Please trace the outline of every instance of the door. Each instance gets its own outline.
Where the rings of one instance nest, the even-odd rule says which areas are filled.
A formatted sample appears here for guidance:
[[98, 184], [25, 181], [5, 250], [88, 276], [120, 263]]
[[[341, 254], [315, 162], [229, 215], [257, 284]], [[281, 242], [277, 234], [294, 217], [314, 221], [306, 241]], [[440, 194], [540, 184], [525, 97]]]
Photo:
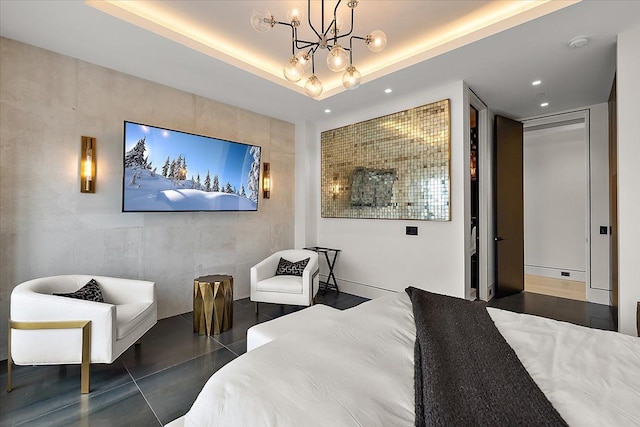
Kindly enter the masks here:
[[522, 123], [500, 116], [495, 116], [494, 144], [494, 204], [495, 280], [496, 285], [495, 294], [497, 298], [524, 291], [524, 232], [523, 209], [523, 127]]
[[[617, 325], [618, 302], [618, 255], [617, 196], [617, 99], [616, 76], [614, 79], [609, 99], [609, 186], [610, 190], [609, 194], [610, 224], [610, 270], [611, 302], [612, 311]], [[640, 322], [640, 313], [637, 320]]]

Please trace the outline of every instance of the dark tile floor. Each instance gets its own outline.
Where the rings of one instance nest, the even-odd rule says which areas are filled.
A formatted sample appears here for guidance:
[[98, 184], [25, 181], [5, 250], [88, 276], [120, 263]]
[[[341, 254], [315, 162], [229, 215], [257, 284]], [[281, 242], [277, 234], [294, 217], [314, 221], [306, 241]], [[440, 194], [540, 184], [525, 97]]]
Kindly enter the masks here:
[[[130, 426], [161, 426], [185, 414], [210, 376], [227, 363], [246, 351], [246, 330], [253, 325], [299, 310], [303, 307], [260, 304], [260, 312], [256, 316], [253, 302], [248, 299], [234, 301], [234, 323], [231, 329], [213, 337], [193, 335], [191, 312], [161, 320], [143, 337], [142, 345], [132, 347], [111, 365], [96, 364], [91, 366], [91, 394], [85, 395], [80, 394], [80, 370], [79, 365], [26, 367], [13, 366], [13, 391], [6, 394], [7, 369], [6, 360], [0, 363], [0, 426]], [[319, 302], [341, 309], [351, 308], [367, 299], [357, 296], [329, 291], [326, 295], [319, 295]]]
[[545, 317], [589, 327], [606, 330], [617, 330], [617, 321], [610, 306], [568, 299], [528, 292], [522, 292], [510, 296], [492, 300], [488, 305], [501, 309]]
[[[79, 365], [60, 366], [14, 367], [13, 390], [10, 394], [0, 389], [0, 426], [123, 426], [134, 425], [138, 427], [163, 425], [181, 416], [188, 410], [206, 381], [216, 370], [246, 351], [246, 331], [251, 326], [304, 308], [261, 303], [259, 315], [255, 315], [254, 306], [247, 298], [234, 302], [234, 326], [229, 330], [213, 337], [193, 335], [191, 313], [160, 320], [144, 337], [142, 345], [132, 347], [111, 365], [91, 365], [91, 394], [80, 395]], [[529, 293], [523, 293], [492, 301], [489, 305], [508, 310], [533, 314], [602, 329], [614, 329], [614, 324], [609, 307], [600, 305]], [[319, 302], [342, 310], [362, 303], [365, 298], [343, 293], [329, 292], [319, 298]], [[5, 387], [7, 378], [6, 361], [2, 361], [0, 371], [0, 386]]]

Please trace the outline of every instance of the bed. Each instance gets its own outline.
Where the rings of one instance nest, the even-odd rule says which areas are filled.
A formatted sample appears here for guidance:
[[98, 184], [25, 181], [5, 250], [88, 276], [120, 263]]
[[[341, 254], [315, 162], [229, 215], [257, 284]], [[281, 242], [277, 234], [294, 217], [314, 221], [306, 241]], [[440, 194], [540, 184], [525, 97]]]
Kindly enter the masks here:
[[[333, 314], [315, 322], [307, 328], [285, 334], [239, 357], [222, 368], [211, 377], [186, 415], [170, 424], [176, 426], [405, 426], [420, 425], [417, 418], [414, 377], [417, 365], [416, 325], [411, 299], [405, 292], [369, 301], [353, 308]], [[598, 426], [640, 426], [640, 339], [612, 332], [592, 329], [539, 317], [483, 307], [488, 315], [539, 389], [564, 421], [547, 425]], [[459, 371], [460, 361], [455, 356], [447, 366], [449, 372]], [[489, 411], [495, 413], [501, 411], [493, 404]], [[436, 425], [440, 423], [427, 420], [423, 425]], [[508, 402], [513, 396], [503, 396]]]

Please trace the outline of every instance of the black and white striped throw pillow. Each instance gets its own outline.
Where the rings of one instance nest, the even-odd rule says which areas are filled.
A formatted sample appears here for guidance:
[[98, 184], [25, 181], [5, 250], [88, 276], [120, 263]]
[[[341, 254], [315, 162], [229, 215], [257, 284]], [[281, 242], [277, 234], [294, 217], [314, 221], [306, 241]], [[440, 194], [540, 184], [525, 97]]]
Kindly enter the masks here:
[[104, 302], [103, 296], [99, 286], [95, 279], [91, 279], [88, 283], [78, 290], [72, 293], [53, 293], [53, 295], [79, 299], [96, 302]]
[[303, 271], [311, 258], [304, 259], [297, 262], [292, 262], [280, 257], [280, 260], [276, 271], [276, 275], [284, 275], [301, 276], [303, 275]]

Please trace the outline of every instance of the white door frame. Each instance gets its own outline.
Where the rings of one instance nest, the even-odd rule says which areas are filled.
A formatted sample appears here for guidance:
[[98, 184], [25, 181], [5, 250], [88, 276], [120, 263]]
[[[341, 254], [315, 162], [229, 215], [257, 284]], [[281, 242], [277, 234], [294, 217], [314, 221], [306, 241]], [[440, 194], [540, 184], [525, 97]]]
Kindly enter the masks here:
[[490, 210], [491, 200], [490, 196], [491, 180], [491, 171], [489, 135], [489, 109], [465, 83], [464, 100], [464, 171], [464, 190], [466, 195], [464, 211], [465, 237], [465, 299], [471, 299], [471, 270], [470, 229], [467, 225], [471, 225], [470, 190], [471, 177], [470, 172], [470, 107], [473, 106], [478, 112], [477, 122], [478, 126], [478, 145], [477, 170], [479, 206], [478, 225], [477, 231], [479, 240], [478, 247], [479, 256], [478, 299], [486, 301], [493, 297], [493, 291], [489, 289], [492, 284], [489, 277], [491, 269], [489, 264], [492, 257], [489, 251], [494, 249], [492, 243], [489, 239], [489, 228], [492, 216]]
[[585, 196], [586, 203], [585, 208], [585, 280], [587, 301], [589, 298], [589, 291], [591, 288], [591, 202], [590, 188], [591, 184], [590, 161], [590, 109], [584, 109], [571, 112], [562, 113], [543, 117], [522, 120], [523, 124], [524, 132], [533, 127], [544, 126], [552, 127], [572, 123], [584, 122], [585, 160]]

